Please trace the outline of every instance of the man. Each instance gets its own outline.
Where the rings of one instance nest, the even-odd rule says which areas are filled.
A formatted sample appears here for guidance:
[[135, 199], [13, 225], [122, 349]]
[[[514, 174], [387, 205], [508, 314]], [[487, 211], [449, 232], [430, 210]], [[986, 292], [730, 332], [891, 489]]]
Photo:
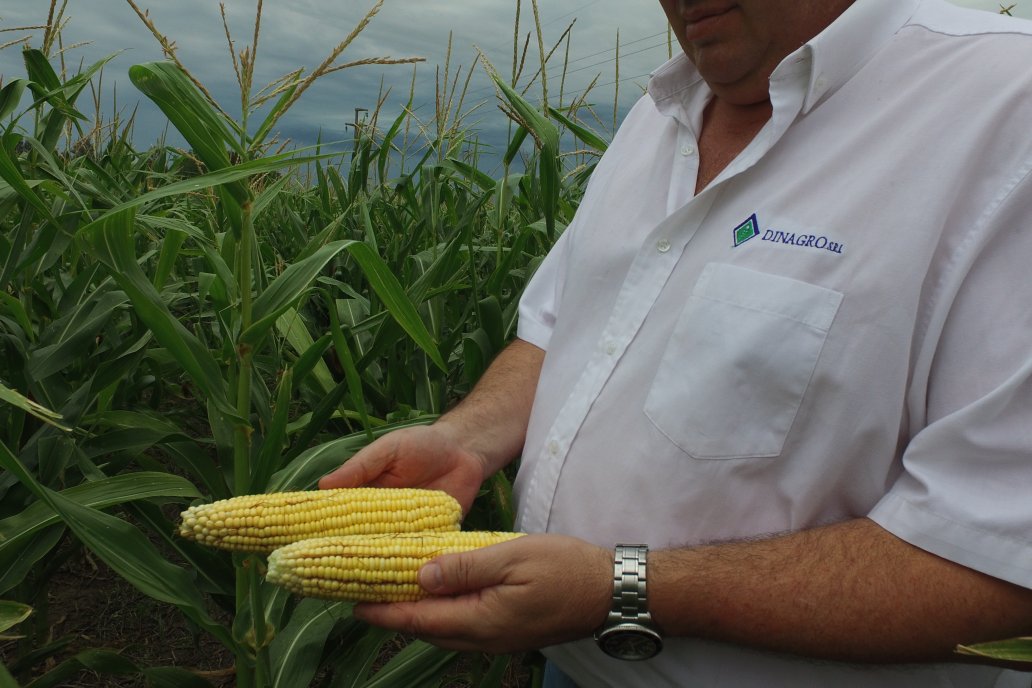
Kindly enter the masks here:
[[[661, 0], [685, 52], [656, 73], [595, 172], [577, 216], [528, 287], [522, 301], [519, 339], [501, 354], [470, 396], [433, 426], [395, 433], [370, 446], [321, 482], [323, 487], [364, 484], [426, 486], [449, 490], [468, 508], [482, 480], [523, 452], [516, 488], [519, 529], [538, 535], [426, 565], [419, 581], [436, 596], [421, 603], [358, 607], [360, 617], [449, 647], [503, 652], [539, 648], [581, 686], [1027, 686], [1028, 676], [955, 662], [954, 646], [1032, 631], [1032, 309], [1027, 306], [1032, 235], [1032, 78], [1032, 31], [1028, 24], [925, 0]], [[647, 566], [636, 565], [644, 551], [614, 545], [647, 543]]]

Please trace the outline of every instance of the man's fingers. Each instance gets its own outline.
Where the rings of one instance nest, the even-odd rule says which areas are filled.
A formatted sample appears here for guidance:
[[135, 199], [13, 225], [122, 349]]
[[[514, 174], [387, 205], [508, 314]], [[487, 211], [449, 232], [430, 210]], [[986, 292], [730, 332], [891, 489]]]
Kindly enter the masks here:
[[421, 601], [385, 604], [365, 603], [356, 604], [353, 609], [353, 616], [361, 621], [409, 635], [448, 649], [473, 649], [478, 646], [467, 637], [482, 615], [476, 608], [476, 597], [472, 595], [469, 599], [443, 598], [429, 598]]
[[362, 449], [339, 467], [319, 480], [319, 489], [344, 488], [357, 487], [368, 485], [376, 485], [376, 481], [390, 464], [395, 453], [394, 449], [387, 446], [392, 440], [388, 437], [377, 441]]
[[438, 557], [424, 565], [419, 571], [419, 584], [428, 592], [434, 595], [460, 595], [499, 585], [505, 582], [505, 574], [509, 567], [511, 549], [504, 543], [471, 551]]

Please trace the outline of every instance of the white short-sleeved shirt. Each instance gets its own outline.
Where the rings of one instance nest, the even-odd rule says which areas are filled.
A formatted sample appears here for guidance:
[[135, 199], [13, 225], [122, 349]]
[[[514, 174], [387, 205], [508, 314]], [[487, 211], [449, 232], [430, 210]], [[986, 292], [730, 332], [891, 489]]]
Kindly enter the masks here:
[[[835, 23], [781, 63], [771, 78], [772, 119], [708, 188], [695, 197], [698, 129], [711, 92], [683, 55], [659, 69], [594, 173], [578, 214], [529, 285], [521, 305], [519, 336], [547, 350], [516, 487], [519, 528], [572, 534], [604, 546], [635, 541], [662, 548], [780, 533], [866, 516], [918, 547], [1007, 581], [1032, 588], [1032, 70], [1032, 24], [931, 0], [857, 0]], [[1018, 676], [983, 667], [954, 666], [858, 668], [816, 663], [689, 639], [670, 639], [661, 656], [640, 664], [607, 659], [589, 640], [545, 652], [584, 686], [879, 686], [1001, 686]]]

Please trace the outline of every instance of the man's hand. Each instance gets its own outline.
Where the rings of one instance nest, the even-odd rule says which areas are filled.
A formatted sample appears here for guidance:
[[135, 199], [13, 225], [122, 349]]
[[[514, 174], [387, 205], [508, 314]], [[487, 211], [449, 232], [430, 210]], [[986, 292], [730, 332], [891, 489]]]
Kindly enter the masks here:
[[387, 604], [357, 604], [353, 611], [357, 619], [412, 635], [447, 649], [496, 653], [520, 652], [587, 637], [605, 621], [611, 604], [613, 560], [612, 552], [571, 537], [555, 535], [529, 535], [516, 540], [465, 553], [441, 556], [426, 564], [420, 571], [419, 584], [434, 596], [418, 602]]
[[466, 450], [439, 425], [402, 429], [384, 436], [361, 450], [339, 468], [318, 481], [320, 489], [364, 486], [395, 487], [411, 487], [443, 490], [453, 496], [461, 505], [464, 513], [469, 510], [480, 486], [487, 476], [485, 459]]

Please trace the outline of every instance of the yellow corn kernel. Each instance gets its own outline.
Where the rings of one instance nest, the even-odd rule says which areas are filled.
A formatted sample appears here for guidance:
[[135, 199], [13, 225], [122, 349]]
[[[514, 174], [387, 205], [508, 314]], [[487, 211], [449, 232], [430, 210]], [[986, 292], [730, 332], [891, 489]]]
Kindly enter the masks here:
[[456, 500], [443, 491], [411, 488], [342, 488], [338, 489], [247, 495], [191, 507], [182, 513], [179, 535], [207, 545], [234, 551], [265, 553], [298, 540], [337, 535], [432, 531], [459, 531], [462, 509]]
[[325, 537], [299, 541], [275, 550], [268, 558], [267, 580], [302, 596], [333, 600], [346, 600], [364, 602], [389, 602], [414, 601], [427, 596], [418, 583], [418, 571], [422, 565], [439, 555], [467, 551], [514, 539], [523, 534], [481, 531], [404, 533], [369, 536]]

